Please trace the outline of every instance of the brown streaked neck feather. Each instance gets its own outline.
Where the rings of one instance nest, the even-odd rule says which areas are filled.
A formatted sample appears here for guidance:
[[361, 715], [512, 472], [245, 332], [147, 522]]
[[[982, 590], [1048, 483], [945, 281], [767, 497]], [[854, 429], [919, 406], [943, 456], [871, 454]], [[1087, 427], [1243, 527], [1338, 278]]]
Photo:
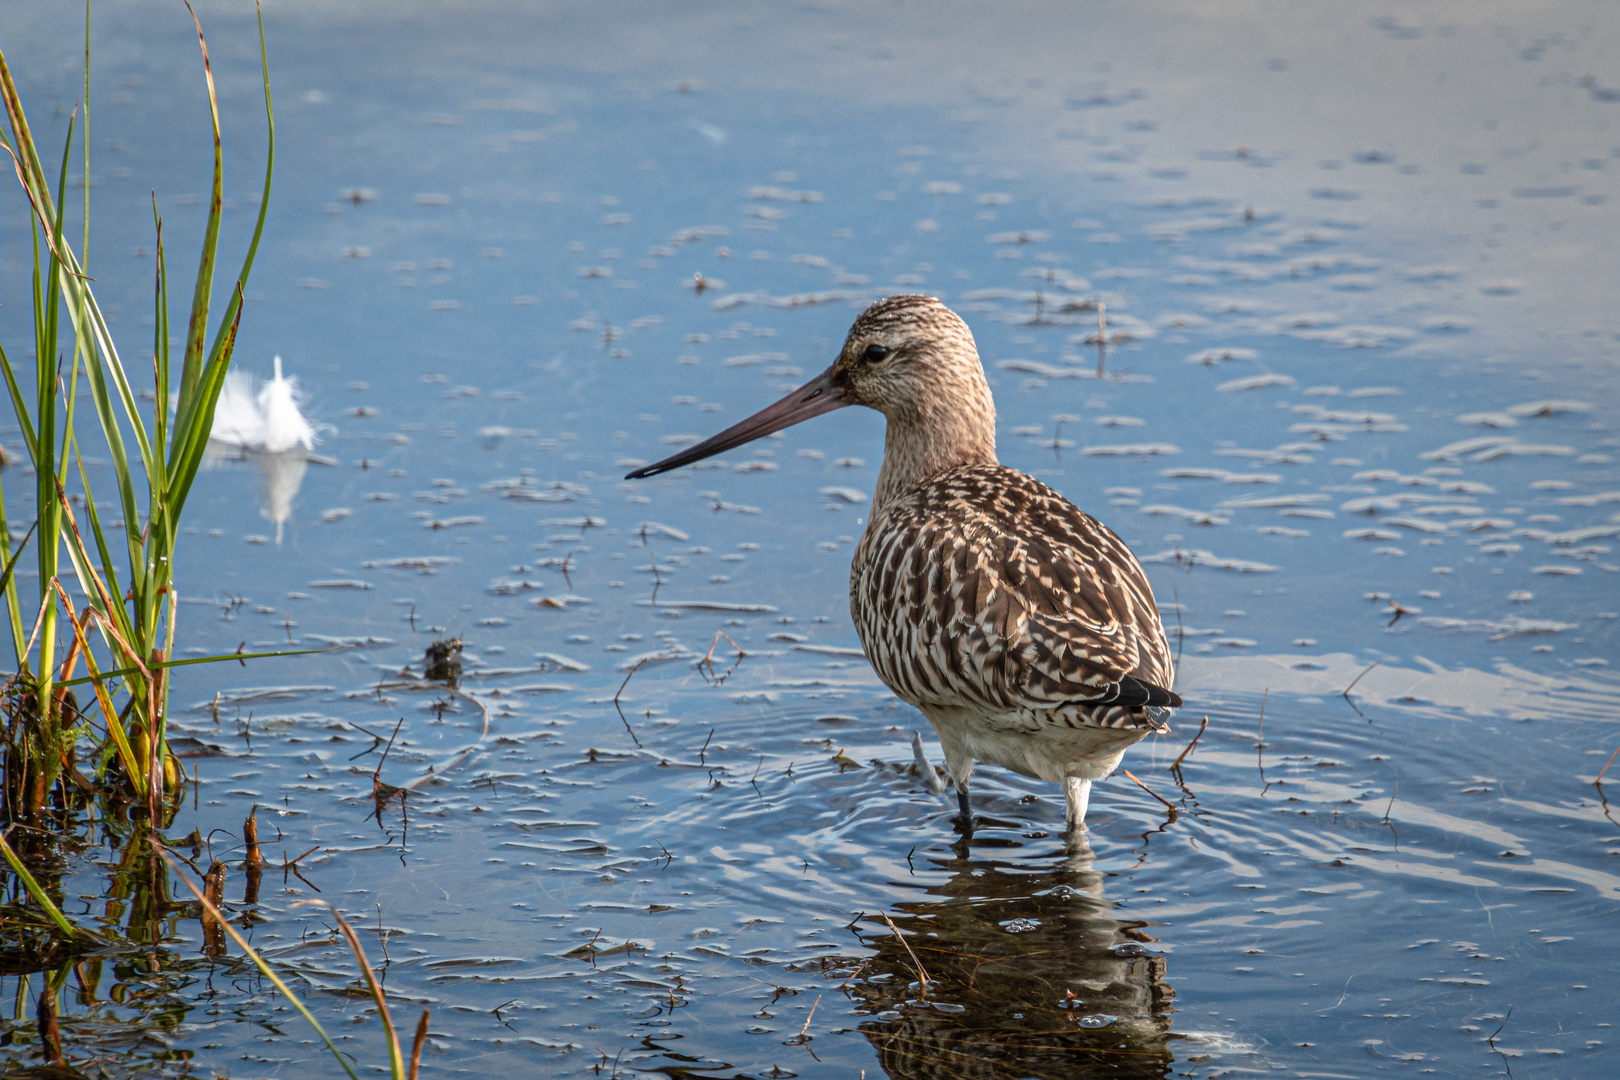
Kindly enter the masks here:
[[873, 498], [872, 515], [875, 519], [888, 504], [922, 482], [962, 465], [998, 463], [995, 447], [995, 406], [971, 340], [965, 345], [966, 353], [934, 369], [938, 379], [928, 381], [911, 400], [885, 410], [887, 418], [884, 455]]

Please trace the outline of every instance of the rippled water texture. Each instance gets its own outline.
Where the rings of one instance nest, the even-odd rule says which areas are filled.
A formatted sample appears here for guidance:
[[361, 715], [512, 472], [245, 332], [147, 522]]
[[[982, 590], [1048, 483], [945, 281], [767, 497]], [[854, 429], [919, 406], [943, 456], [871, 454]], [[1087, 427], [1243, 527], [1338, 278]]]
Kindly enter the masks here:
[[[279, 354], [322, 433], [313, 459], [223, 461], [197, 484], [184, 562], [181, 649], [351, 645], [332, 655], [176, 672], [176, 725], [202, 779], [174, 837], [199, 828], [222, 860], [252, 806], [274, 864], [312, 848], [292, 874], [267, 874], [252, 934], [366, 1064], [384, 1061], [377, 1026], [313, 889], [365, 926], [404, 1027], [433, 1007], [426, 1075], [949, 1076], [1614, 1075], [1620, 825], [1592, 781], [1616, 747], [1620, 507], [1616, 293], [1620, 11], [1598, 2], [1539, 5], [1196, 4], [614, 5], [270, 3], [266, 12], [281, 139], [274, 204], [236, 356], [261, 379]], [[862, 660], [846, 608], [847, 564], [881, 455], [880, 418], [851, 409], [666, 478], [627, 484], [622, 473], [735, 421], [826, 365], [862, 304], [897, 290], [935, 293], [969, 319], [998, 399], [1001, 453], [1109, 522], [1144, 560], [1182, 655], [1175, 731], [1133, 749], [1124, 762], [1174, 813], [1122, 775], [1097, 786], [1085, 850], [1064, 851], [1060, 792], [991, 767], [975, 775], [982, 829], [967, 846], [909, 764], [918, 714], [894, 701]], [[152, 188], [174, 253], [190, 249], [202, 208], [206, 113], [190, 23], [178, 4], [127, 0], [98, 8], [91, 269], [131, 357], [148, 333]], [[167, 915], [162, 972], [111, 965], [63, 1009], [69, 1045], [239, 1077], [336, 1075], [301, 1021], [238, 959], [207, 960], [198, 923]], [[226, 117], [230, 225], [241, 244], [262, 149], [249, 7], [203, 4]], [[78, 95], [72, 5], [11, 6], [0, 32], [49, 145]], [[24, 206], [6, 194], [0, 333], [22, 341]], [[465, 639], [465, 694], [399, 677], [436, 637]], [[80, 919], [119, 917], [93, 845], [69, 882]], [[25, 1061], [34, 1023], [25, 1002], [6, 1053]], [[375, 808], [373, 774], [410, 794]], [[1178, 774], [1169, 767], [1208, 716], [1208, 728]]]

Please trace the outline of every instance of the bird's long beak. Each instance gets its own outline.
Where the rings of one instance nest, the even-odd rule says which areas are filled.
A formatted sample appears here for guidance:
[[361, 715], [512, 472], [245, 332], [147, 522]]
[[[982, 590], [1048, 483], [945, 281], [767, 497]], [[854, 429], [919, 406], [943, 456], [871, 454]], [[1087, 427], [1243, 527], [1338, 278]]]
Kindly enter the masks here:
[[672, 456], [629, 473], [625, 479], [638, 479], [663, 473], [742, 445], [772, 433], [847, 405], [842, 388], [834, 379], [834, 367], [829, 367], [826, 371], [772, 405], [710, 438]]

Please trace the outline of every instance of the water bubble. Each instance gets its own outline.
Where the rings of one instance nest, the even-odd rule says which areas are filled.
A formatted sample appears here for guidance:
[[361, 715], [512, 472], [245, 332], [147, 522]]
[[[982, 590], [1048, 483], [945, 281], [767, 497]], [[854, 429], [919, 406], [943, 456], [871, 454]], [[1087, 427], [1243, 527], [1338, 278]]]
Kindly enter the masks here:
[[1110, 951], [1117, 957], [1126, 958], [1153, 957], [1163, 955], [1160, 951], [1141, 943], [1128, 941], [1113, 946]]

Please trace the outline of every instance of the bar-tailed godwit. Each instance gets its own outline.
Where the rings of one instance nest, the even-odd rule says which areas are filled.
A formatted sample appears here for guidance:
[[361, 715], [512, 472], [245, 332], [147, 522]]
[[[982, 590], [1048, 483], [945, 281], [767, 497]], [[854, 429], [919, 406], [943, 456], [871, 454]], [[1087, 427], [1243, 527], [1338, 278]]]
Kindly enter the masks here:
[[995, 447], [995, 407], [971, 333], [964, 321], [936, 298], [896, 295], [870, 306], [854, 321], [838, 358], [827, 370], [785, 398], [703, 442], [628, 475], [631, 479], [655, 475], [705, 458], [846, 405], [873, 407], [887, 417], [884, 455], [865, 530], [855, 550], [850, 579], [851, 616], [867, 656], [885, 685], [925, 715], [939, 736], [966, 828], [972, 825], [967, 786], [976, 760], [1065, 786], [1069, 830], [1083, 828], [1092, 781], [1113, 772], [1128, 747], [1164, 724], [1164, 715], [1183, 701], [1172, 690], [1173, 658], [1147, 577], [1137, 559], [1112, 531], [1041, 481], [998, 463]]

